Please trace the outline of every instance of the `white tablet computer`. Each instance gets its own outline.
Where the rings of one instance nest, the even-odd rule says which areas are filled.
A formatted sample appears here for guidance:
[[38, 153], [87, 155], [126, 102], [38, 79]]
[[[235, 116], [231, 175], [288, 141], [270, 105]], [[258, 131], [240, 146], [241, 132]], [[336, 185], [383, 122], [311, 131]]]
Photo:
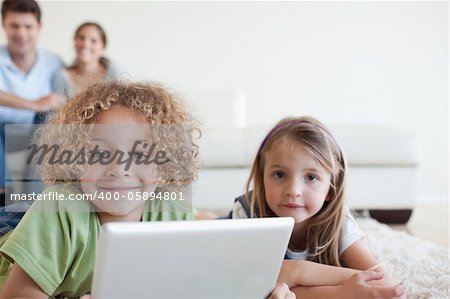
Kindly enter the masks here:
[[107, 223], [102, 227], [96, 259], [92, 290], [92, 299], [172, 298], [246, 298], [265, 298], [274, 288], [292, 230], [294, 222], [292, 218], [261, 218], [255, 219], [213, 220], [201, 221], [138, 222], [134, 223]]

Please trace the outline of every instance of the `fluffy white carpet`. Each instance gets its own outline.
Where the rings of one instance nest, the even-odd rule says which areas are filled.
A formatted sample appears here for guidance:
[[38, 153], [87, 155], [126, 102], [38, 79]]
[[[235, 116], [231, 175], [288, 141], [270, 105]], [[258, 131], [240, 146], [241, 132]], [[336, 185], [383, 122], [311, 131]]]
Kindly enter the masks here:
[[450, 271], [449, 252], [448, 248], [442, 247], [429, 242], [411, 236], [404, 232], [393, 230], [387, 226], [369, 218], [358, 218], [357, 220], [361, 227], [365, 232], [375, 254], [391, 277], [396, 281], [405, 281], [409, 298], [449, 298]]

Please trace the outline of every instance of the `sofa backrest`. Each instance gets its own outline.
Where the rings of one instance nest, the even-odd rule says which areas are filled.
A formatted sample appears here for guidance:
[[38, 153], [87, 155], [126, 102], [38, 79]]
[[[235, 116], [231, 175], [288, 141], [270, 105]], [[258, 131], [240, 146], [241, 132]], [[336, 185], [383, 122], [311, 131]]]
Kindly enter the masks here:
[[[189, 92], [184, 95], [187, 108], [201, 121], [202, 135], [199, 141], [201, 168], [219, 168], [247, 167], [251, 165], [260, 144], [273, 124], [254, 126], [247, 126], [247, 104], [246, 95], [242, 90], [217, 90]], [[349, 166], [416, 166], [418, 162], [418, 145], [417, 136], [413, 133], [403, 129], [374, 124], [326, 124], [344, 151]]]

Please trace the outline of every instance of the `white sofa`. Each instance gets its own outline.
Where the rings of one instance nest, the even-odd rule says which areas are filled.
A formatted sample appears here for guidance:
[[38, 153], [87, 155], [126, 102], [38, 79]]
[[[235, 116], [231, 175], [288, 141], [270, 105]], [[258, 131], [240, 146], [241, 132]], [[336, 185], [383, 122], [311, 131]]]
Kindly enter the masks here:
[[[189, 93], [184, 95], [188, 107], [203, 123], [203, 136], [199, 141], [201, 166], [198, 179], [193, 185], [193, 202], [195, 207], [200, 210], [212, 211], [223, 215], [232, 208], [234, 198], [243, 193], [253, 159], [260, 143], [273, 124], [258, 126], [246, 126], [246, 98], [243, 92], [229, 90]], [[349, 167], [348, 185], [346, 198], [350, 208], [361, 210], [411, 210], [415, 204], [418, 157], [416, 136], [409, 132], [396, 128], [374, 125], [326, 124], [331, 130], [344, 151]]]

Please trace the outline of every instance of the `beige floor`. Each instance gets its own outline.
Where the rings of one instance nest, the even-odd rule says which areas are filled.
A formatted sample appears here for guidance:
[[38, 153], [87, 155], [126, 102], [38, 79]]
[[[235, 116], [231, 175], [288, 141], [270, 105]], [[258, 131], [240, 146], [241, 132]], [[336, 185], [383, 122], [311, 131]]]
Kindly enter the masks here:
[[408, 232], [408, 233], [422, 239], [427, 240], [439, 245], [450, 247], [449, 242], [449, 228], [450, 224], [449, 217], [448, 202], [443, 204], [422, 204], [417, 206], [414, 210], [410, 220], [406, 225], [393, 225], [392, 228]]

